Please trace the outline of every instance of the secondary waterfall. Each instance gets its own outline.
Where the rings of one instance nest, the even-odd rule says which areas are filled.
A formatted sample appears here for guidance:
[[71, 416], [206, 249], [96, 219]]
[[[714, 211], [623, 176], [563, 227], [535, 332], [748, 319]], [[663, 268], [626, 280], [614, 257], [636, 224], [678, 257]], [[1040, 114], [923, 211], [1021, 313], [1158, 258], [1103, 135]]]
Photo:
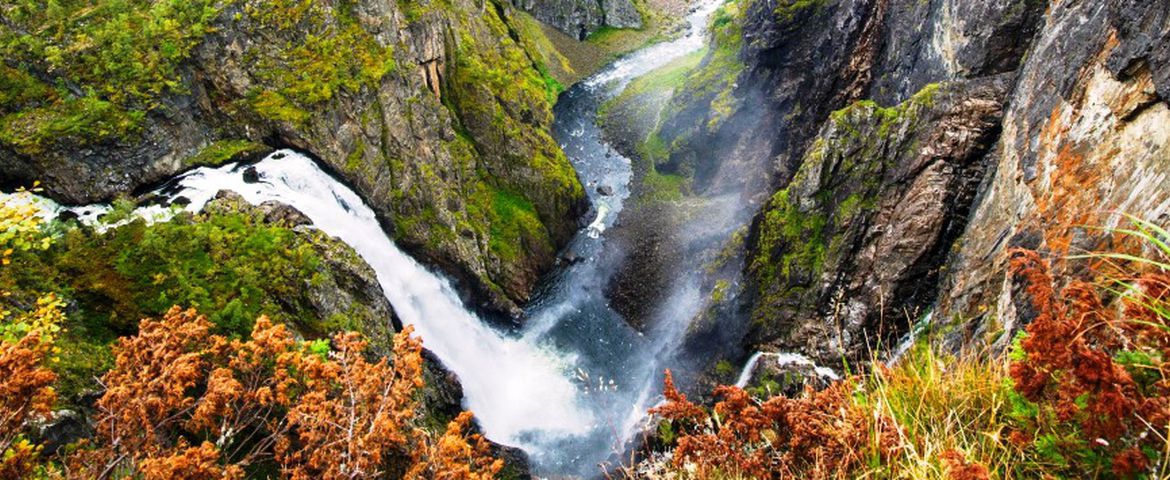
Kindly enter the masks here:
[[[595, 119], [599, 106], [616, 95], [633, 79], [703, 47], [706, 22], [718, 5], [718, 0], [702, 0], [688, 17], [689, 29], [680, 38], [636, 52], [567, 91], [556, 106], [555, 136], [574, 164], [595, 208], [596, 216], [567, 246], [581, 261], [545, 278], [527, 312], [530, 320], [520, 332], [506, 332], [491, 327], [464, 306], [449, 281], [403, 253], [381, 228], [374, 213], [357, 194], [325, 172], [309, 157], [284, 149], [253, 165], [260, 181], [245, 182], [243, 164], [193, 170], [173, 180], [159, 195], [166, 198], [186, 197], [190, 202], [181, 208], [196, 213], [221, 190], [232, 190], [252, 203], [278, 201], [302, 211], [317, 228], [349, 244], [374, 270], [384, 292], [404, 324], [413, 325], [426, 346], [459, 376], [465, 393], [465, 407], [474, 413], [489, 439], [528, 451], [539, 474], [599, 476], [598, 465], [623, 447], [658, 396], [663, 351], [677, 341], [677, 335], [642, 334], [633, 330], [608, 304], [602, 292], [604, 272], [613, 266], [598, 264], [605, 247], [604, 231], [613, 225], [630, 193], [631, 163], [603, 141]], [[59, 214], [67, 209], [91, 225], [109, 208], [99, 205], [64, 209], [46, 200], [45, 211]], [[148, 221], [166, 220], [175, 210], [157, 205], [136, 212]], [[685, 320], [693, 305], [679, 300], [678, 311], [667, 312]], [[606, 186], [608, 195], [599, 194], [598, 186]]]

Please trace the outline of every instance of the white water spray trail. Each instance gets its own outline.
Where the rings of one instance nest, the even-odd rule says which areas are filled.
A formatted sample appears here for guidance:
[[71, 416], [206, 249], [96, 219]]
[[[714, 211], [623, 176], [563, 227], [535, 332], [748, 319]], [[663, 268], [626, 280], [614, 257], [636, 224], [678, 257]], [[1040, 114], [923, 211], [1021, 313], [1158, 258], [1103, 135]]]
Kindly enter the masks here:
[[818, 366], [810, 359], [803, 355], [794, 353], [773, 353], [757, 352], [750, 357], [737, 379], [735, 386], [739, 388], [745, 388], [750, 381], [753, 373], [760, 361], [765, 358], [769, 358], [776, 363], [777, 366], [796, 365], [811, 366], [816, 374], [823, 378], [831, 380], [837, 380], [841, 377], [831, 368]]
[[192, 200], [187, 209], [196, 212], [220, 190], [232, 190], [253, 204], [275, 200], [292, 206], [309, 217], [316, 228], [337, 237], [355, 249], [375, 271], [384, 292], [404, 324], [413, 325], [425, 344], [459, 377], [466, 394], [467, 407], [474, 412], [493, 441], [527, 448], [524, 435], [531, 432], [568, 436], [589, 428], [595, 420], [578, 402], [576, 388], [565, 373], [573, 368], [570, 360], [494, 330], [465, 309], [449, 281], [429, 271], [398, 248], [383, 232], [373, 211], [355, 193], [325, 173], [311, 159], [291, 151], [281, 151], [255, 165], [262, 182], [246, 183], [234, 165], [195, 171], [179, 180], [181, 191], [174, 193]]

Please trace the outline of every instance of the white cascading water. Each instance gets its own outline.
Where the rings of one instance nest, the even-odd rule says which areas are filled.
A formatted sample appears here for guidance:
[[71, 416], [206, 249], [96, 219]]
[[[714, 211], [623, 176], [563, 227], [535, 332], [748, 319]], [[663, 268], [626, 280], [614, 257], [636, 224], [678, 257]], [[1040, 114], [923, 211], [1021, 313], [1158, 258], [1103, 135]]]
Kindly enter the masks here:
[[455, 291], [447, 280], [431, 272], [398, 248], [385, 234], [373, 212], [358, 195], [321, 170], [311, 159], [291, 151], [283, 151], [254, 165], [261, 178], [260, 183], [246, 183], [234, 164], [215, 169], [200, 169], [179, 179], [180, 190], [174, 194], [191, 199], [188, 210], [197, 211], [220, 190], [233, 190], [251, 203], [275, 201], [290, 205], [308, 216], [315, 227], [346, 242], [374, 269], [384, 292], [404, 324], [413, 326], [427, 348], [433, 351], [460, 379], [466, 394], [466, 407], [476, 414], [485, 431], [500, 442], [525, 446], [519, 439], [523, 433], [537, 430], [557, 434], [572, 434], [586, 429], [592, 421], [588, 412], [579, 405], [575, 386], [565, 373], [571, 359], [558, 358], [555, 353], [494, 330], [465, 308]]

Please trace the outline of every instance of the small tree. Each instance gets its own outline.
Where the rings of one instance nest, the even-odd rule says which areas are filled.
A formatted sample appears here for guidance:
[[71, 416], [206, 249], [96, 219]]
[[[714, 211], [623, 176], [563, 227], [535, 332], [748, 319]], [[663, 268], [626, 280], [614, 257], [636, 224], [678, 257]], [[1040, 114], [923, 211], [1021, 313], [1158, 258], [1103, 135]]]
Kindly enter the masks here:
[[[23, 433], [28, 422], [48, 415], [56, 397], [52, 385], [58, 377], [46, 366], [54, 350], [53, 343], [63, 318], [60, 301], [52, 294], [39, 297], [34, 306], [24, 309], [15, 307], [11, 310], [0, 302], [0, 478], [20, 478], [31, 473], [40, 449], [28, 441]], [[10, 265], [16, 252], [47, 248], [52, 239], [41, 231], [41, 221], [26, 192], [20, 192], [14, 197], [0, 200], [0, 275]], [[0, 289], [0, 298], [10, 297], [11, 293]]]

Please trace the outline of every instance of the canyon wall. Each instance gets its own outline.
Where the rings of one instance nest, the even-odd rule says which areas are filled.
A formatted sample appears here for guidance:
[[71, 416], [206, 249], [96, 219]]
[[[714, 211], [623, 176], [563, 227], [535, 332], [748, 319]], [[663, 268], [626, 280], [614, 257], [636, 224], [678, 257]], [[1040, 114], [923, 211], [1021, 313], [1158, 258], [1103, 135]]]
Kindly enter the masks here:
[[[456, 278], [484, 310], [516, 317], [540, 274], [552, 266], [556, 251], [572, 236], [585, 203], [583, 191], [569, 162], [548, 133], [558, 86], [532, 51], [534, 39], [519, 36], [509, 22], [509, 5], [488, 1], [400, 2], [368, 0], [338, 4], [299, 4], [251, 0], [222, 3], [198, 2], [148, 14], [161, 19], [129, 35], [149, 36], [141, 40], [112, 34], [122, 13], [94, 9], [85, 21], [43, 10], [13, 10], [0, 29], [6, 60], [0, 85], [0, 180], [7, 185], [41, 183], [49, 195], [69, 203], [99, 202], [149, 186], [191, 167], [250, 158], [276, 147], [293, 147], [314, 155], [366, 199], [402, 246]], [[31, 35], [27, 32], [58, 30], [77, 35]], [[169, 47], [163, 52], [136, 47], [154, 42]], [[173, 32], [164, 21], [174, 21], [183, 28]]]
[[[692, 175], [700, 191], [719, 191], [722, 179], [708, 174], [731, 164], [754, 166], [766, 180], [740, 179], [745, 193], [762, 206], [747, 235], [741, 308], [747, 326], [742, 346], [748, 350], [800, 352], [828, 365], [871, 359], [872, 351], [890, 346], [931, 311], [933, 326], [953, 349], [1005, 342], [1023, 322], [1013, 297], [1016, 287], [1004, 272], [1009, 247], [1039, 248], [1054, 258], [1095, 249], [1107, 238], [1091, 226], [1119, 226], [1125, 213], [1153, 220], [1164, 218], [1168, 205], [1166, 62], [1170, 3], [1137, 1], [945, 0], [743, 0], [734, 20], [743, 30], [736, 57], [743, 67], [726, 85], [697, 96], [677, 90], [673, 99], [687, 108], [670, 110], [659, 131], [669, 148], [658, 166]], [[709, 50], [716, 53], [722, 45], [716, 35]]]

